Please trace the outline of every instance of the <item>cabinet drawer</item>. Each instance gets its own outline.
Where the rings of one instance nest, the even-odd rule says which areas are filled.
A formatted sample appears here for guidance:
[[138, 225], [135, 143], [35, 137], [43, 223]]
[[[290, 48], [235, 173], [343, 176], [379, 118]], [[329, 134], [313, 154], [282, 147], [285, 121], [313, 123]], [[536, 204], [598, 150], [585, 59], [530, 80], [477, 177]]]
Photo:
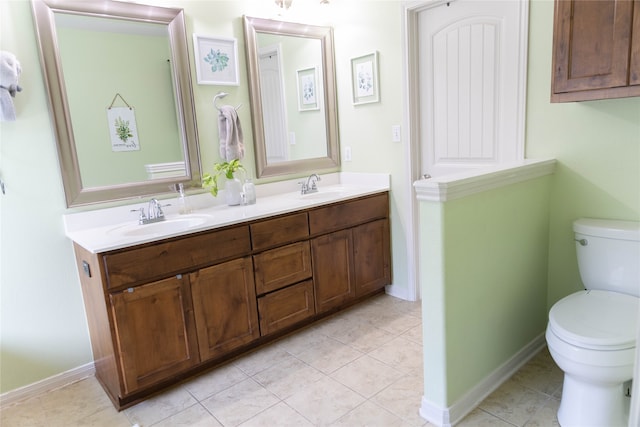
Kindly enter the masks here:
[[250, 225], [253, 250], [260, 250], [284, 244], [303, 239], [309, 235], [309, 231], [307, 213], [303, 212], [258, 222]]
[[357, 225], [376, 219], [384, 218], [388, 216], [388, 192], [370, 197], [359, 199], [352, 201], [316, 209], [309, 212], [309, 228], [312, 235], [321, 233], [325, 233]]
[[275, 290], [311, 277], [312, 273], [310, 249], [310, 245], [308, 241], [303, 241], [267, 251], [254, 256], [254, 266], [256, 289], [256, 293], [259, 295]]
[[250, 249], [249, 231], [247, 226], [241, 226], [183, 238], [178, 240], [168, 241], [134, 249], [105, 254], [103, 260], [107, 277], [107, 288], [112, 289], [122, 286], [143, 283], [176, 274], [188, 272], [223, 260], [240, 257], [249, 253]]
[[258, 298], [258, 307], [260, 318], [260, 323], [261, 335], [266, 335], [295, 324], [314, 315], [315, 314], [313, 290], [313, 284], [312, 279]]

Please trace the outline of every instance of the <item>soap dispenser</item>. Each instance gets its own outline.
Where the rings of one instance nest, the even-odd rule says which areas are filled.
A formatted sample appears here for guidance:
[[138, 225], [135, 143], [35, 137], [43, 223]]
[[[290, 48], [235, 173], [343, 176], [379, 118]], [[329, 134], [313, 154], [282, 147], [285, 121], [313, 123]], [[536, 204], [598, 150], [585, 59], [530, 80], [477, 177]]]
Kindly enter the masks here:
[[251, 205], [256, 203], [256, 191], [255, 186], [250, 178], [247, 178], [243, 186], [243, 195], [242, 193], [243, 200], [243, 204], [247, 205]]
[[178, 186], [178, 206], [179, 214], [187, 214], [191, 213], [191, 209], [186, 198], [183, 183], [179, 183]]

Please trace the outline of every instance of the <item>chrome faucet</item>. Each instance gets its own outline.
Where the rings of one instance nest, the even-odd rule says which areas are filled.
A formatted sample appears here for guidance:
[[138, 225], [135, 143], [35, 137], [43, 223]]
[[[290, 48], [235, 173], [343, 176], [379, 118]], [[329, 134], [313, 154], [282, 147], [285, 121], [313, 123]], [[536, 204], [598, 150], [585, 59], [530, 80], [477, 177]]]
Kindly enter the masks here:
[[163, 206], [170, 206], [170, 204], [162, 205], [160, 203], [156, 198], [151, 198], [148, 204], [148, 217], [145, 213], [144, 207], [140, 208], [131, 210], [131, 212], [140, 212], [138, 222], [141, 225], [164, 221], [165, 219], [164, 213], [162, 209]]
[[298, 182], [301, 186], [301, 193], [302, 195], [310, 193], [318, 192], [317, 182], [321, 180], [320, 176], [314, 172], [307, 178], [306, 182], [302, 181]]

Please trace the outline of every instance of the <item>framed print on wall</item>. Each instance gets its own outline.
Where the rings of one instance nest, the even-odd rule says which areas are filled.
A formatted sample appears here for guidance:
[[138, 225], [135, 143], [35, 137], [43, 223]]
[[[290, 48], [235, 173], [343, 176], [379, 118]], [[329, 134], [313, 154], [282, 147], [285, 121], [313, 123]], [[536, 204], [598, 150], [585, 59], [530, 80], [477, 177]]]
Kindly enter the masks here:
[[352, 86], [353, 104], [356, 105], [379, 102], [378, 65], [378, 52], [373, 53], [351, 59]]
[[237, 41], [235, 38], [209, 37], [193, 34], [194, 52], [197, 80], [197, 84], [239, 86], [239, 77], [237, 47]]
[[302, 69], [297, 71], [298, 102], [298, 107], [299, 111], [319, 110], [319, 105], [317, 93], [317, 70], [315, 66], [310, 68]]

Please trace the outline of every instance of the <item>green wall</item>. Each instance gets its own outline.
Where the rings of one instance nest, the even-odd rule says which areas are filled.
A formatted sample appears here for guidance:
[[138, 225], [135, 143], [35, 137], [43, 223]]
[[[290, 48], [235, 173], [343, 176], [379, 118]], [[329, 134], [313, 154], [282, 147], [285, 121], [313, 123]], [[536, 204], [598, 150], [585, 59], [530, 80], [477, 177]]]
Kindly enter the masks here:
[[420, 272], [423, 291], [425, 354], [425, 398], [447, 408], [544, 331], [547, 319], [546, 298], [546, 278], [548, 254], [550, 177], [543, 177], [441, 203], [421, 202], [421, 223], [430, 225], [421, 229], [421, 261], [426, 267]]

